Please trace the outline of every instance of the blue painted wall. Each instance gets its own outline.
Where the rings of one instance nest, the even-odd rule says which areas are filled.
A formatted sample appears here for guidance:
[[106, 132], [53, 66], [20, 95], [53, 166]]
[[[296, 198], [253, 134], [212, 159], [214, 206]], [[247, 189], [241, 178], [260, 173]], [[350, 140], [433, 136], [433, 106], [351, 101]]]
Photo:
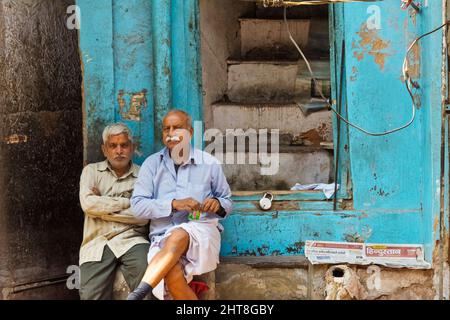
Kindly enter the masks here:
[[80, 53], [83, 63], [85, 126], [85, 158], [88, 163], [103, 158], [100, 151], [101, 133], [106, 124], [122, 120], [133, 129], [137, 145], [135, 161], [140, 164], [150, 154], [161, 148], [161, 117], [170, 109], [175, 107], [189, 111], [194, 120], [200, 120], [202, 115], [201, 82], [201, 70], [199, 60], [199, 43], [198, 2], [193, 0], [98, 0], [94, 1], [77, 0], [81, 12]]
[[[340, 168], [338, 181], [342, 186], [338, 198], [347, 200], [345, 204], [340, 203], [338, 211], [332, 211], [332, 204], [318, 194], [302, 193], [275, 197], [277, 206], [271, 212], [260, 212], [256, 206], [257, 196], [235, 196], [236, 210], [225, 222], [221, 254], [225, 256], [254, 255], [292, 255], [303, 254], [305, 240], [362, 241], [386, 243], [422, 243], [426, 245], [426, 258], [430, 262], [439, 234], [442, 123], [443, 93], [443, 33], [440, 31], [422, 41], [411, 62], [414, 67], [414, 77], [421, 87], [415, 94], [420, 103], [414, 123], [405, 130], [384, 137], [369, 137], [341, 123]], [[198, 3], [194, 0], [153, 1], [137, 0], [78, 0], [81, 11], [80, 47], [84, 70], [84, 86], [86, 154], [85, 158], [89, 162], [99, 159], [100, 132], [105, 124], [114, 121], [125, 121], [136, 133], [140, 145], [136, 159], [138, 163], [160, 146], [160, 125], [162, 115], [173, 106], [187, 110], [196, 119], [202, 119], [201, 77], [199, 51]], [[442, 24], [442, 1], [431, 1], [416, 18], [399, 8], [399, 1], [384, 1], [370, 4], [358, 3], [330, 6], [333, 83], [333, 97], [336, 101], [340, 93], [338, 86], [342, 60], [344, 75], [342, 112], [352, 121], [372, 131], [385, 131], [399, 126], [408, 121], [411, 113], [411, 102], [402, 80], [401, 68], [406, 49], [414, 38]], [[368, 29], [367, 22], [374, 12], [379, 7], [381, 29]], [[342, 41], [345, 41], [345, 57], [341, 57]], [[336, 135], [337, 122], [334, 118]]]

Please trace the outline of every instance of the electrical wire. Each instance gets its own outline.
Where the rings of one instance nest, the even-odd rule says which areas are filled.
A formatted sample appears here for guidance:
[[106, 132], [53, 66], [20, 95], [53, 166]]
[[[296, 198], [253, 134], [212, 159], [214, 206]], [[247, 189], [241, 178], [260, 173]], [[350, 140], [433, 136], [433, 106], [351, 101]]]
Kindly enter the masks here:
[[284, 20], [289, 37], [305, 62], [314, 84], [318, 89], [320, 96], [332, 111], [343, 121], [350, 126], [370, 136], [382, 136], [394, 133], [410, 126], [414, 121], [416, 114], [416, 103], [410, 85], [415, 88], [419, 88], [418, 84], [412, 80], [409, 74], [409, 65], [408, 61], [409, 53], [418, 41], [425, 37], [434, 33], [443, 28], [450, 23], [450, 21], [448, 21], [442, 25], [431, 31], [415, 39], [409, 47], [406, 53], [402, 70], [406, 88], [412, 100], [412, 112], [411, 119], [406, 124], [394, 129], [382, 132], [371, 132], [351, 122], [340, 114], [332, 105], [329, 100], [324, 95], [319, 84], [318, 86], [317, 80], [312, 70], [309, 62], [305, 55], [291, 34], [286, 13], [288, 7], [284, 6]]

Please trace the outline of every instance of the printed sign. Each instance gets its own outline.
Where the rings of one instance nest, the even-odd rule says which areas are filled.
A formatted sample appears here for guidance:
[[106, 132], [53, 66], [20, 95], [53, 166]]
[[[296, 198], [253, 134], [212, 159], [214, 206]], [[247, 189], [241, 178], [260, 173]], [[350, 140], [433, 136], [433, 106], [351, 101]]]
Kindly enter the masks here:
[[315, 241], [307, 240], [305, 246], [305, 255], [312, 264], [330, 264], [341, 263], [360, 264], [364, 265], [371, 264], [378, 264], [391, 267], [404, 267], [424, 269], [432, 267], [424, 258], [424, 254], [423, 245], [411, 244], [380, 244], [358, 243], [337, 242]]

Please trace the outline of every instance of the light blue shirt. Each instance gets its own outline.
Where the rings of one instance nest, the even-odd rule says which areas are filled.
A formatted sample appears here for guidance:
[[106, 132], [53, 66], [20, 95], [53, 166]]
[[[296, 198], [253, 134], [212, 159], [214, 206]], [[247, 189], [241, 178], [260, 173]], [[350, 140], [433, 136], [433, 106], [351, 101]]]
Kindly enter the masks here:
[[[188, 221], [188, 212], [184, 211], [172, 212], [172, 199], [193, 198], [201, 203], [208, 198], [217, 198], [226, 213], [225, 218], [232, 210], [231, 191], [219, 161], [210, 154], [197, 149], [191, 148], [189, 160], [178, 168], [178, 173], [176, 173], [173, 160], [169, 155], [169, 150], [166, 148], [148, 157], [142, 165], [136, 182], [131, 200], [132, 212], [136, 217], [150, 219], [150, 240], [153, 236], [163, 234], [171, 227]], [[200, 220], [224, 219], [215, 214], [202, 213]], [[219, 228], [223, 228], [219, 223]]]

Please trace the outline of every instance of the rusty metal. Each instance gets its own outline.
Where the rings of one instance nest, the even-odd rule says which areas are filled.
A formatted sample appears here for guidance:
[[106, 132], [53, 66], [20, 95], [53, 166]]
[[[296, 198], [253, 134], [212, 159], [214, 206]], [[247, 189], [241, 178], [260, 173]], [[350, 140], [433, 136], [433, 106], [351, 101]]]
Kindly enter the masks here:
[[49, 286], [67, 282], [67, 278], [68, 279], [70, 275], [64, 274], [62, 275], [61, 275], [50, 277], [36, 281], [18, 284], [8, 290], [8, 294], [16, 294], [21, 292], [35, 289]]
[[410, 5], [417, 13], [420, 12], [421, 8], [420, 7], [420, 3], [415, 4], [414, 0], [402, 0], [401, 7], [404, 10], [406, 10]]
[[12, 135], [4, 138], [4, 142], [7, 144], [16, 144], [25, 143], [29, 141], [29, 139], [27, 135], [19, 134], [14, 134]]

